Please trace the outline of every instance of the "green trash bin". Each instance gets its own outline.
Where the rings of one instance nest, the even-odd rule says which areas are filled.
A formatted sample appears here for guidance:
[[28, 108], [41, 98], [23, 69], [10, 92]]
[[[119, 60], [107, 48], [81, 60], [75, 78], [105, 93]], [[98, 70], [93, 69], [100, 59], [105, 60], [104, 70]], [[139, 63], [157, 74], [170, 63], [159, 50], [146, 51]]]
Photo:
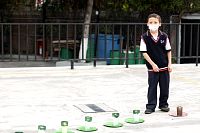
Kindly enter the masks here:
[[121, 58], [119, 57], [124, 58], [124, 53], [122, 53], [118, 50], [111, 50], [110, 53], [110, 59], [111, 57], [110, 61], [110, 65], [119, 65], [123, 64], [123, 59], [119, 59]]
[[72, 59], [73, 57], [72, 51], [67, 48], [61, 48], [60, 54], [60, 58], [63, 59]]
[[[136, 59], [135, 58], [134, 51], [128, 51], [128, 64], [136, 64]], [[126, 51], [123, 51], [124, 57], [125, 58], [126, 58], [127, 54], [126, 55]], [[126, 59], [125, 59], [123, 60], [123, 64], [127, 63], [126, 62]]]
[[[128, 56], [129, 60], [128, 59], [128, 64], [145, 64], [145, 62], [144, 58], [139, 49], [139, 45], [138, 47], [137, 45], [135, 51], [133, 48], [133, 50], [128, 52]], [[123, 51], [123, 52], [125, 56], [123, 57], [126, 57], [126, 51]], [[124, 59], [124, 63], [125, 65], [125, 61]]]
[[136, 46], [135, 53], [136, 51], [136, 56], [137, 60], [136, 58], [136, 64], [145, 64], [145, 61], [143, 56], [141, 52], [140, 53], [140, 49], [139, 46]]
[[94, 35], [93, 33], [90, 37], [89, 39], [88, 37], [88, 46], [86, 56], [86, 60], [87, 62], [91, 62], [94, 57], [95, 47], [95, 42]]
[[129, 60], [128, 58], [128, 64], [137, 64], [137, 59], [136, 59], [133, 51], [129, 51], [128, 56]]

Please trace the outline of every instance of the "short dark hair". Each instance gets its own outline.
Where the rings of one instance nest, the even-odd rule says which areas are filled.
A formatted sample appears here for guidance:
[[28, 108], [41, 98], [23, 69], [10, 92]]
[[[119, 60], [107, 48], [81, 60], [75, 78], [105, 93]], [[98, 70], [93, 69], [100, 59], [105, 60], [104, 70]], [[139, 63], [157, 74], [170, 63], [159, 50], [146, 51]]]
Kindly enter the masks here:
[[156, 18], [157, 18], [161, 24], [161, 18], [158, 14], [154, 13], [153, 13], [149, 15], [147, 21], [148, 23], [149, 18], [153, 18], [151, 17]]

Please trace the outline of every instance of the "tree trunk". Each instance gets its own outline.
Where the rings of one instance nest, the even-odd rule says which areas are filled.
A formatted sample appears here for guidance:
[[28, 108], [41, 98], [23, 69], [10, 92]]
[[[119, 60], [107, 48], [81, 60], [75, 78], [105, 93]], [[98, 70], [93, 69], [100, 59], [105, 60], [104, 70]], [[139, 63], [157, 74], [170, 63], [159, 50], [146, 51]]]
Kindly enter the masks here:
[[91, 18], [93, 6], [93, 0], [88, 0], [87, 4], [87, 8], [85, 13], [84, 26], [83, 37], [83, 41], [81, 41], [80, 49], [79, 54], [79, 59], [86, 59], [87, 50], [88, 46], [88, 42], [89, 30], [89, 25], [90, 27], [89, 23], [91, 22]]

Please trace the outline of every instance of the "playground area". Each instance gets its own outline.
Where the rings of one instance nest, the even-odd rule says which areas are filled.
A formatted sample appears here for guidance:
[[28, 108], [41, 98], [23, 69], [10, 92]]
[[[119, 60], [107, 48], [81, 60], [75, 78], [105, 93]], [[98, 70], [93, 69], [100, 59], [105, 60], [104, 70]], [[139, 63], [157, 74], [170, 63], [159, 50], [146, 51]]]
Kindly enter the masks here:
[[[170, 112], [161, 112], [157, 107], [155, 112], [148, 115], [144, 113], [147, 100], [147, 71], [145, 65], [141, 64], [131, 65], [127, 68], [123, 65], [98, 65], [97, 67], [89, 66], [76, 66], [72, 71], [69, 66], [65, 67], [38, 67], [4, 68], [0, 68], [0, 79], [1, 83], [0, 92], [0, 102], [1, 100], [0, 109], [0, 133], [12, 133], [19, 131], [26, 133], [36, 133], [37, 131], [38, 125], [45, 125], [47, 129], [46, 133], [53, 133], [60, 128], [61, 121], [69, 121], [68, 129], [75, 133], [81, 133], [75, 129], [84, 124], [84, 116], [92, 116], [93, 119], [91, 123], [94, 126], [98, 129], [95, 133], [143, 133], [152, 132], [157, 133], [166, 132], [179, 132], [186, 133], [200, 130], [200, 108], [199, 104], [200, 100], [200, 67], [193, 64], [174, 64], [172, 73], [171, 74], [169, 103], [170, 108]], [[123, 125], [123, 127], [117, 128], [111, 128], [103, 126], [105, 122], [109, 121], [112, 117], [112, 112], [119, 112], [120, 114], [118, 119]], [[144, 123], [134, 124], [125, 123], [126, 118], [134, 117], [132, 113], [133, 109], [138, 109], [141, 111], [140, 118], [144, 119]], [[176, 111], [177, 106], [183, 106], [183, 112], [186, 112], [188, 115], [184, 117], [173, 117], [168, 114]], [[77, 108], [81, 105], [106, 105], [102, 107], [103, 111], [83, 109]]]

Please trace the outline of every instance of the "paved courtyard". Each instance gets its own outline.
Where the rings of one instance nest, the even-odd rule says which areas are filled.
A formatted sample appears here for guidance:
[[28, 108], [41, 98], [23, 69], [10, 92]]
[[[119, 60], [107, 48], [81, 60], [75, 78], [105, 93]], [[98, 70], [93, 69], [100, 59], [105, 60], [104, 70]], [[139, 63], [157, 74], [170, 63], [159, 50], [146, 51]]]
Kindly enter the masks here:
[[[75, 131], [77, 127], [83, 124], [85, 114], [93, 116], [93, 125], [97, 127], [98, 129], [97, 133], [135, 133], [133, 132], [144, 133], [150, 132], [159, 133], [164, 131], [173, 132], [196, 132], [200, 130], [200, 67], [193, 64], [185, 64], [183, 65], [173, 65], [173, 72], [171, 73], [170, 94], [169, 102], [171, 111], [167, 113], [160, 112], [157, 108], [155, 113], [148, 115], [143, 114], [145, 109], [147, 90], [147, 73], [145, 65], [130, 65], [128, 69], [123, 66], [113, 66], [100, 65], [95, 68], [92, 66], [75, 66], [75, 70], [71, 70], [70, 67], [39, 67], [17, 68], [0, 68], [0, 133], [13, 133], [16, 131], [22, 131], [25, 133], [37, 133], [37, 126], [40, 124], [46, 125], [48, 133], [54, 133], [56, 129], [58, 129], [62, 120], [66, 120], [69, 121], [69, 128], [76, 133], [80, 133], [80, 131]], [[91, 113], [84, 113], [73, 105], [82, 104], [97, 104], [100, 103], [104, 103], [110, 107], [120, 112], [119, 120], [125, 125], [120, 128], [109, 128], [102, 126], [106, 121], [111, 119], [111, 112]], [[130, 124], [123, 122], [127, 118], [132, 117], [132, 109], [141, 109], [141, 116], [146, 122], [139, 124]], [[169, 113], [175, 111], [177, 106], [181, 105], [184, 111], [188, 113], [188, 116], [184, 117], [173, 117], [169, 116]]]

